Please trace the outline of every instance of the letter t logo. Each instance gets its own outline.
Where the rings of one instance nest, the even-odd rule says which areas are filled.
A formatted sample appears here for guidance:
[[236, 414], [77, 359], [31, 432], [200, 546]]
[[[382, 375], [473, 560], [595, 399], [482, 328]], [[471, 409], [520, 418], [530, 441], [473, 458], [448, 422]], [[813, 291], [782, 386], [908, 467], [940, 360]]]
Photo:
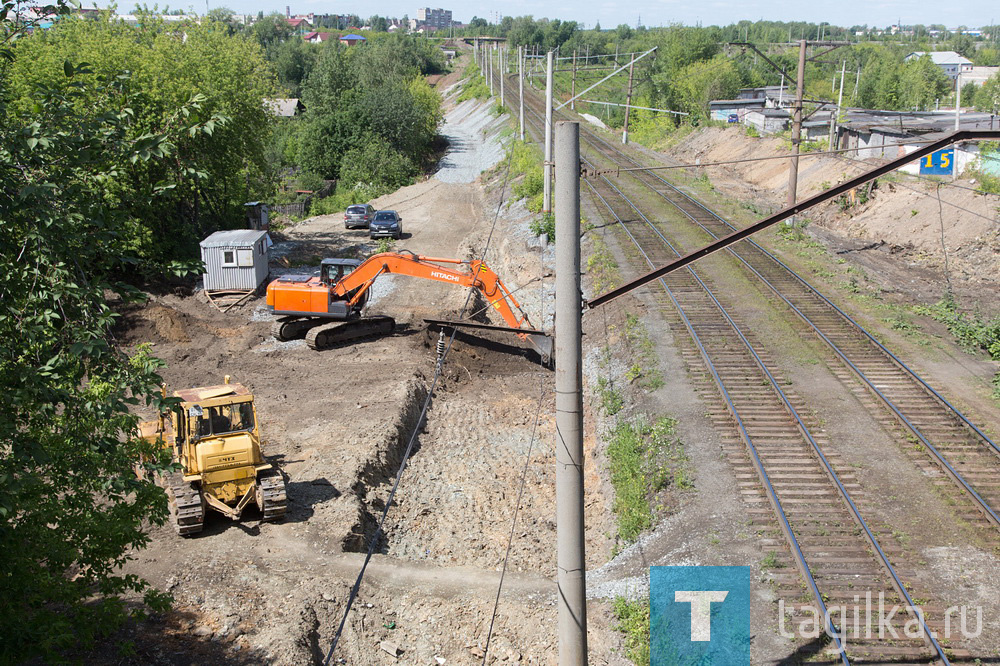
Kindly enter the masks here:
[[691, 641], [711, 641], [711, 603], [725, 601], [729, 591], [675, 591], [675, 602], [691, 603]]

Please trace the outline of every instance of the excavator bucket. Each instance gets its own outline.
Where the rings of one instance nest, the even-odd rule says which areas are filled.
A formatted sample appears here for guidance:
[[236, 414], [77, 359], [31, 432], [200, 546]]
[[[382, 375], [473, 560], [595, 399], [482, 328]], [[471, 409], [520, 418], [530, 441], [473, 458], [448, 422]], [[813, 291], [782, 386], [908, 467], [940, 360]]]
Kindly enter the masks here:
[[554, 340], [551, 336], [543, 334], [530, 334], [527, 339], [531, 345], [535, 348], [546, 363], [551, 363], [553, 358], [554, 344]]

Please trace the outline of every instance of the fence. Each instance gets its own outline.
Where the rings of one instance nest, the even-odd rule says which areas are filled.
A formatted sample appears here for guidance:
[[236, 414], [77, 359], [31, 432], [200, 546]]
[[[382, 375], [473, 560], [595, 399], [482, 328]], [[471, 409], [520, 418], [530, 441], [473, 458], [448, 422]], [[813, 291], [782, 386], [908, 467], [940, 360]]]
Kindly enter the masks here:
[[324, 198], [330, 195], [336, 187], [337, 180], [325, 180], [323, 187], [316, 191], [305, 196], [301, 201], [285, 204], [275, 204], [270, 206], [270, 210], [275, 214], [293, 217], [303, 217], [307, 216], [311, 207], [312, 200]]

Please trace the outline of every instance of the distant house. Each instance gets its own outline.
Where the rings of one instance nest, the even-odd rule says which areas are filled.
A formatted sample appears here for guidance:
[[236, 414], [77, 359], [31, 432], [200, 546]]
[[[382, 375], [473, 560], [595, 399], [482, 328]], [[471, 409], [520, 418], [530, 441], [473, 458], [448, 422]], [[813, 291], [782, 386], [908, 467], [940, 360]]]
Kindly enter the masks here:
[[988, 80], [1000, 73], [1000, 67], [974, 66], [969, 71], [963, 72], [962, 79], [963, 85], [967, 83], [974, 83], [981, 86]]
[[794, 100], [794, 91], [790, 91], [789, 86], [769, 86], [754, 88], [744, 88], [739, 90], [737, 96], [737, 100], [759, 100], [763, 102], [764, 108], [783, 108], [791, 105]]
[[750, 109], [746, 111], [744, 118], [741, 122], [754, 127], [760, 134], [772, 134], [783, 131], [789, 127], [790, 115], [785, 109], [765, 109]]
[[351, 33], [353, 34], [342, 35], [339, 39], [340, 42], [348, 46], [352, 46], [367, 41], [366, 38], [360, 35]]
[[304, 41], [316, 44], [327, 42], [333, 37], [332, 33], [328, 32], [321, 32], [313, 31], [307, 33], [302, 37]]
[[308, 18], [286, 18], [286, 21], [293, 30], [300, 32], [304, 32], [313, 26], [312, 25]]
[[275, 116], [282, 117], [292, 117], [305, 110], [304, 104], [298, 98], [277, 98], [273, 99], [264, 99], [265, 108], [272, 112]]
[[909, 61], [914, 60], [926, 55], [930, 57], [933, 63], [939, 67], [952, 81], [956, 80], [960, 73], [964, 73], [971, 70], [973, 66], [972, 62], [954, 51], [936, 51], [932, 52], [913, 52], [906, 56], [905, 61]]

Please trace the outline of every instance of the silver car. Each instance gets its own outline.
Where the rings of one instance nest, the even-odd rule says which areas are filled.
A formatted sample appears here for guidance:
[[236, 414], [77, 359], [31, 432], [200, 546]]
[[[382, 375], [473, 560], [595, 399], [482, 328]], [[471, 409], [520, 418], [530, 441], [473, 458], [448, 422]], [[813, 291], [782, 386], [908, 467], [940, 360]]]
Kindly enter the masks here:
[[344, 220], [345, 229], [367, 228], [372, 220], [375, 210], [370, 204], [358, 204], [349, 206], [345, 211]]

